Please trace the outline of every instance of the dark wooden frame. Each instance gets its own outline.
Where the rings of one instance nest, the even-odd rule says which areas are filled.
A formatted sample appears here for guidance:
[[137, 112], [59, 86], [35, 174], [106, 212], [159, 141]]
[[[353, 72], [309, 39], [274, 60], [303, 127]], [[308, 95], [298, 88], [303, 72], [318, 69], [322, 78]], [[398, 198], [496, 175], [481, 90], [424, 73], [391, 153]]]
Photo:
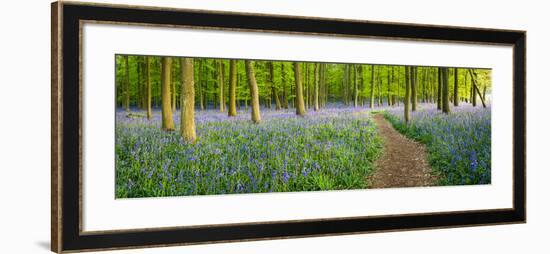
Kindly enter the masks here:
[[[519, 31], [375, 22], [251, 14], [191, 10], [63, 2], [52, 3], [52, 119], [51, 123], [52, 135], [52, 200], [51, 251], [59, 252], [87, 250], [129, 248], [282, 238], [403, 230], [516, 223], [522, 223], [526, 221], [525, 142], [525, 127], [526, 31]], [[81, 118], [83, 113], [80, 106], [82, 93], [80, 83], [80, 21], [92, 21], [161, 26], [181, 26], [208, 29], [247, 30], [283, 33], [296, 33], [341, 36], [457, 42], [480, 44], [500, 44], [513, 46], [513, 154], [513, 209], [501, 209], [364, 217], [222, 225], [205, 227], [181, 227], [109, 232], [85, 233], [81, 231], [80, 191], [81, 181]]]

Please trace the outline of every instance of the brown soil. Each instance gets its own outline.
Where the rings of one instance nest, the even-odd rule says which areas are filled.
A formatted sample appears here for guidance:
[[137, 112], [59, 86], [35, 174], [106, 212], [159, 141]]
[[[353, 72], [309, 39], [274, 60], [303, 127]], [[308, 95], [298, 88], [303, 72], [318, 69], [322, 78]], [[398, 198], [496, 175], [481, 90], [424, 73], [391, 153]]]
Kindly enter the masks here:
[[382, 114], [376, 114], [373, 117], [378, 129], [379, 135], [384, 139], [384, 150], [381, 156], [375, 163], [375, 169], [373, 174], [368, 179], [370, 188], [410, 187], [421, 186], [430, 186], [435, 184], [437, 177], [431, 173], [432, 171], [428, 163], [426, 152], [426, 148], [421, 144], [407, 138], [395, 130]]

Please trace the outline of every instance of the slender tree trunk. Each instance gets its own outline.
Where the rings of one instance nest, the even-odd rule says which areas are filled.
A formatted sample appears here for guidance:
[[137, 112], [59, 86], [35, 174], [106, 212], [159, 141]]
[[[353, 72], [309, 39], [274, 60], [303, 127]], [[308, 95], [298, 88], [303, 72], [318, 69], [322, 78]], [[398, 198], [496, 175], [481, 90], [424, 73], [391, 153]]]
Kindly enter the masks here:
[[358, 75], [357, 65], [355, 64], [353, 65], [354, 71], [353, 75], [354, 77], [354, 86], [353, 90], [354, 102], [354, 107], [357, 107], [358, 105], [358, 80], [357, 73]]
[[454, 106], [459, 106], [459, 95], [458, 90], [459, 92], [458, 83], [458, 69], [456, 68], [454, 68], [454, 96], [453, 103], [454, 101]]
[[364, 106], [364, 95], [362, 91], [364, 90], [364, 84], [363, 69], [363, 65], [359, 65], [358, 69], [359, 81], [359, 92], [358, 90], [359, 95], [359, 99], [360, 103], [359, 103], [361, 107]]
[[300, 63], [296, 62], [293, 63], [294, 67], [295, 80], [296, 92], [296, 114], [302, 116], [306, 114], [303, 95], [303, 90], [301, 80], [302, 82], [301, 68]]
[[411, 80], [411, 68], [410, 66], [406, 66], [405, 73], [405, 89], [404, 108], [404, 116], [405, 122], [407, 122], [408, 123], [410, 119], [409, 104], [410, 106]]
[[319, 72], [320, 64], [316, 63], [314, 66], [314, 111], [318, 111], [319, 109]]
[[180, 102], [181, 107], [180, 116], [180, 133], [184, 141], [187, 142], [194, 143], [196, 139], [195, 121], [194, 117], [195, 105], [194, 76], [194, 64], [192, 58], [183, 58], [181, 61], [181, 74], [182, 80]]
[[258, 90], [254, 71], [254, 67], [252, 61], [248, 60], [245, 60], [245, 65], [247, 76], [250, 91], [251, 99], [251, 103], [252, 109], [251, 114], [251, 118], [254, 123], [260, 123], [261, 120], [260, 109]]
[[442, 68], [442, 103], [443, 103], [442, 107], [442, 111], [447, 114], [450, 112], [449, 97], [449, 84], [448, 79], [449, 79], [448, 75], [449, 71], [448, 68]]
[[390, 80], [391, 76], [389, 66], [387, 68], [387, 102], [388, 106], [390, 106], [392, 105], [391, 98], [391, 89]]
[[374, 108], [374, 82], [376, 79], [374, 77], [374, 65], [371, 65], [371, 73], [370, 90], [370, 102], [369, 106], [370, 108]]
[[417, 107], [417, 67], [410, 67], [410, 77], [411, 83], [410, 81], [411, 87], [411, 97], [412, 111], [416, 111]]
[[377, 96], [377, 100], [378, 104], [377, 105], [378, 107], [382, 106], [382, 97], [381, 80], [381, 76], [380, 72], [381, 68], [378, 68], [377, 71], [377, 82], [378, 86], [377, 91], [378, 95]]
[[[199, 62], [199, 70], [197, 86], [198, 88], [200, 105], [200, 109], [203, 110], [205, 109], [204, 99], [203, 82], [206, 82], [204, 81], [203, 72], [204, 72], [203, 65], [203, 60], [198, 60]], [[184, 77], [182, 76], [182, 81]], [[183, 71], [182, 74], [183, 75]]]
[[124, 57], [125, 66], [125, 70], [126, 74], [125, 73], [124, 90], [124, 107], [126, 111], [129, 111], [130, 109], [130, 90], [129, 71], [129, 63], [128, 58], [129, 58], [126, 54]]
[[477, 106], [477, 97], [475, 87], [474, 80], [474, 76], [473, 76], [471, 71], [469, 71], [470, 75], [471, 91], [471, 96], [472, 106], [475, 107]]
[[303, 95], [304, 97], [304, 102], [306, 110], [309, 109], [309, 104], [310, 106], [309, 99], [310, 101], [309, 90], [309, 73], [310, 67], [309, 63], [304, 63], [305, 67], [305, 75], [303, 75], [304, 81], [303, 85], [304, 89]]
[[438, 67], [438, 77], [437, 94], [437, 109], [440, 110], [442, 109], [442, 97], [441, 99], [442, 94], [441, 89], [442, 91], [442, 72], [441, 68]]
[[476, 94], [480, 96], [481, 101], [484, 108], [486, 108], [486, 104], [484, 98], [484, 94], [482, 97], [482, 93], [481, 93], [477, 84], [477, 73], [475, 73], [471, 68], [469, 71], [472, 78], [472, 82], [474, 91], [474, 99]]
[[177, 82], [175, 77], [176, 77], [175, 73], [177, 70], [173, 67], [177, 67], [177, 63], [179, 62], [179, 59], [177, 58], [172, 61], [174, 62], [171, 69], [172, 74], [170, 75], [172, 76], [171, 81], [171, 104], [172, 112], [176, 112], [176, 84]]
[[225, 112], [225, 107], [224, 88], [224, 71], [223, 60], [220, 60], [218, 64], [218, 72], [219, 92], [219, 108], [220, 112]]
[[466, 71], [463, 75], [464, 82], [463, 83], [464, 99], [464, 100], [466, 103], [470, 102], [469, 98], [468, 97], [467, 80], [467, 78], [468, 76]]
[[396, 99], [397, 97], [396, 103], [398, 107], [400, 103], [400, 96], [401, 80], [402, 80], [401, 77], [402, 77], [400, 69], [402, 69], [398, 67], [398, 77], [397, 88], [397, 92]]
[[162, 78], [161, 82], [162, 104], [161, 111], [162, 109], [162, 129], [166, 131], [170, 131], [174, 130], [174, 126], [173, 117], [171, 109], [171, 98], [170, 94], [171, 74], [172, 58], [168, 57], [162, 57]]
[[137, 74], [137, 78], [138, 78], [137, 82], [136, 91], [137, 91], [136, 98], [136, 104], [138, 108], [139, 109], [143, 109], [142, 106], [142, 85], [141, 72], [142, 74], [141, 65], [141, 58], [139, 55], [137, 58], [136, 56]]
[[150, 120], [152, 119], [152, 110], [151, 106], [152, 102], [152, 89], [150, 67], [150, 57], [146, 56], [146, 63], [145, 67], [146, 77], [146, 105], [147, 115], [147, 119]]
[[236, 96], [237, 76], [237, 64], [236, 60], [230, 60], [229, 81], [229, 105], [228, 116], [233, 117], [237, 115], [236, 106]]

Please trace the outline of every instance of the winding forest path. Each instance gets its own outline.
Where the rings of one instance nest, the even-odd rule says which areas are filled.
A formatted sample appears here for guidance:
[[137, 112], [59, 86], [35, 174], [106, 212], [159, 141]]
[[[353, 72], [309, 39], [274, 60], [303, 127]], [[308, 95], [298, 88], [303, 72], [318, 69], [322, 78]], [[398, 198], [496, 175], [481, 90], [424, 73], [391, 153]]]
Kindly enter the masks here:
[[384, 118], [382, 114], [376, 114], [372, 117], [378, 128], [379, 134], [384, 139], [384, 150], [381, 156], [375, 163], [375, 171], [368, 179], [371, 188], [409, 187], [420, 186], [430, 186], [435, 184], [437, 177], [433, 175], [428, 162], [425, 146], [407, 138], [394, 129], [390, 123]]

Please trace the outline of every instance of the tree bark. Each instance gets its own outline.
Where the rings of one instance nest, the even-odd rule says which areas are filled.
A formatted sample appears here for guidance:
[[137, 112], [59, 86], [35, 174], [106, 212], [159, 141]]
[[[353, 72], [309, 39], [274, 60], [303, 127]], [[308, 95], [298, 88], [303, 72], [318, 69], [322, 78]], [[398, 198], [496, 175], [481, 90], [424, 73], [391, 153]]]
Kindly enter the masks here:
[[177, 70], [176, 71], [174, 67], [177, 67], [177, 64], [179, 60], [178, 58], [177, 58], [172, 61], [174, 62], [171, 68], [172, 75], [171, 84], [171, 102], [172, 112], [176, 112], [176, 82], [177, 84], [175, 77], [176, 76], [175, 73]]
[[390, 106], [392, 105], [391, 96], [391, 72], [393, 70], [393, 66], [391, 67], [391, 71], [390, 69], [389, 65], [387, 69], [388, 73], [387, 72], [388, 76], [388, 80], [387, 78], [388, 84], [388, 95], [387, 93], [388, 106]]
[[411, 97], [412, 111], [416, 111], [417, 107], [417, 67], [410, 67], [410, 71], [411, 71], [410, 75], [411, 85]]
[[354, 82], [353, 89], [353, 93], [354, 107], [357, 107], [358, 105], [358, 79], [357, 75], [358, 73], [357, 66], [355, 63], [353, 66], [353, 84]]
[[381, 68], [378, 68], [377, 71], [377, 82], [378, 86], [377, 91], [378, 95], [377, 96], [377, 106], [379, 107], [383, 105], [382, 102], [382, 96], [381, 81], [381, 77], [380, 72]]
[[441, 68], [438, 67], [437, 70], [437, 109], [441, 109], [442, 107], [442, 101], [441, 97], [442, 93], [441, 92], [441, 88], [442, 84], [441, 83], [443, 82], [443, 78], [441, 74]]
[[229, 105], [228, 116], [233, 117], [237, 115], [236, 106], [236, 96], [237, 76], [237, 64], [236, 60], [230, 60], [229, 81]]
[[374, 76], [374, 65], [371, 65], [371, 73], [370, 90], [370, 102], [369, 106], [370, 108], [374, 108], [374, 83], [375, 79]]
[[194, 64], [192, 58], [183, 58], [181, 61], [181, 71], [182, 77], [181, 94], [180, 98], [181, 102], [180, 122], [180, 133], [184, 141], [187, 142], [194, 143], [196, 139], [196, 135], [194, 113], [195, 102], [194, 79]]
[[225, 107], [224, 88], [224, 71], [223, 60], [220, 60], [218, 63], [218, 72], [219, 92], [219, 108], [220, 112], [225, 112]]
[[458, 69], [456, 68], [454, 68], [454, 102], [454, 106], [459, 106], [459, 98], [458, 77]]
[[442, 111], [447, 114], [450, 112], [449, 97], [449, 91], [448, 78], [449, 80], [448, 73], [449, 73], [448, 68], [442, 68]]
[[251, 114], [251, 118], [254, 123], [260, 123], [261, 120], [260, 109], [258, 90], [254, 71], [254, 67], [252, 61], [248, 60], [245, 60], [245, 65], [247, 76], [250, 91], [251, 99], [251, 103], [252, 109]]
[[294, 69], [296, 92], [296, 114], [300, 116], [304, 116], [306, 114], [303, 95], [303, 90], [301, 80], [302, 82], [301, 68], [301, 64], [297, 62], [294, 62], [293, 65], [294, 65]]
[[152, 92], [151, 77], [150, 68], [150, 57], [146, 56], [146, 63], [145, 67], [146, 77], [146, 103], [147, 115], [147, 119], [150, 120], [152, 119], [152, 110], [151, 106], [152, 102]]
[[127, 113], [130, 109], [130, 90], [129, 71], [129, 63], [128, 58], [129, 58], [126, 54], [124, 57], [125, 66], [125, 70], [126, 74], [125, 73], [124, 90], [124, 108]]
[[[203, 72], [204, 72], [203, 65], [203, 60], [198, 60], [199, 62], [199, 70], [197, 86], [199, 94], [199, 99], [200, 109], [203, 110], [205, 109], [205, 105], [204, 101], [205, 99], [203, 89], [203, 82], [206, 82], [204, 81]], [[184, 78], [182, 75], [182, 81]], [[182, 69], [183, 70], [183, 66]], [[183, 72], [182, 73], [183, 76]]]
[[319, 72], [320, 64], [315, 64], [314, 67], [314, 111], [318, 111], [319, 109]]
[[406, 65], [405, 74], [405, 89], [404, 108], [404, 116], [405, 122], [407, 122], [408, 123], [410, 119], [410, 114], [409, 110], [410, 106], [411, 78], [411, 67], [407, 66]]
[[162, 129], [166, 131], [170, 131], [174, 130], [174, 125], [172, 112], [171, 107], [170, 85], [171, 81], [171, 73], [172, 59], [169, 57], [162, 57], [161, 85], [162, 103], [161, 107], [162, 113]]

